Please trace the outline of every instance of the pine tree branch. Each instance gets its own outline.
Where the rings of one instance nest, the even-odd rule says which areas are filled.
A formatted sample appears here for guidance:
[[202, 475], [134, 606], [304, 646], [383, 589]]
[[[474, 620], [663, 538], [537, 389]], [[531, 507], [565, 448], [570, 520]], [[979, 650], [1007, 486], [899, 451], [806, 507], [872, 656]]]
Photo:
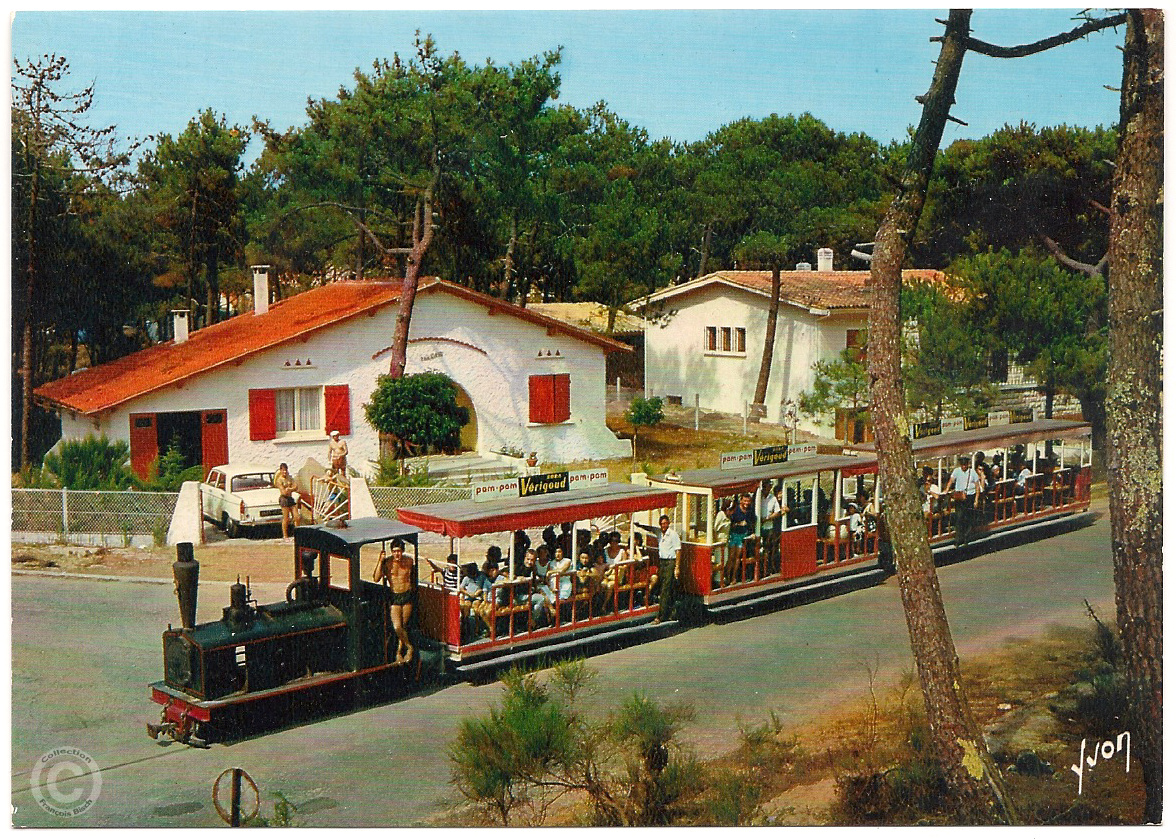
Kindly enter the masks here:
[[[992, 44], [969, 36], [965, 41], [965, 49], [991, 57], [1000, 58], [1015, 58], [1029, 56], [1079, 39], [1094, 32], [1126, 23], [1128, 15], [1124, 12], [1107, 18], [1092, 19], [1072, 30], [1030, 43], [1007, 47]], [[929, 39], [933, 42], [944, 40], [942, 35]]]
[[1108, 264], [1108, 255], [1104, 254], [1097, 264], [1085, 263], [1075, 259], [1066, 254], [1059, 244], [1048, 236], [1039, 232], [1037, 235], [1056, 260], [1064, 266], [1072, 270], [1094, 277], [1105, 277]]

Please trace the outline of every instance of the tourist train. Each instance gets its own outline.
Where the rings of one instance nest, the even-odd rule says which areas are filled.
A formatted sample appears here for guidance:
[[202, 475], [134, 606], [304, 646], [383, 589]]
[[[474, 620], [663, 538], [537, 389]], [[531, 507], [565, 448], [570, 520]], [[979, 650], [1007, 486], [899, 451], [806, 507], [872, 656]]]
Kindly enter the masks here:
[[[836, 595], [883, 581], [894, 570], [884, 517], [878, 514], [878, 460], [869, 444], [825, 452], [812, 443], [724, 453], [715, 467], [654, 476], [634, 475], [631, 483], [612, 483], [603, 468], [529, 476], [476, 485], [470, 500], [405, 507], [393, 519], [369, 518], [295, 528], [293, 579], [282, 602], [260, 606], [246, 584], [233, 584], [221, 620], [196, 624], [197, 565], [190, 545], [180, 545], [175, 569], [182, 624], [163, 633], [164, 679], [151, 685], [151, 700], [163, 706], [160, 724], [148, 724], [148, 734], [190, 742], [224, 740], [411, 693], [436, 678], [482, 679], [527, 660], [598, 652], [652, 639], [695, 623], [730, 619]], [[919, 424], [910, 429], [930, 543], [939, 555], [966, 541], [972, 552], [984, 552], [1007, 533], [1033, 532], [1050, 522], [1079, 521], [1090, 505], [1091, 453], [1089, 424], [1013, 414]], [[665, 517], [682, 542], [675, 584], [663, 579], [675, 565], [658, 562], [659, 519]], [[396, 591], [377, 572], [393, 551], [412, 566], [412, 595]], [[962, 470], [985, 479], [966, 499], [954, 499], [948, 476], [963, 455]], [[677, 592], [677, 612], [659, 621], [663, 590]], [[406, 661], [394, 618], [406, 614], [411, 653]]]

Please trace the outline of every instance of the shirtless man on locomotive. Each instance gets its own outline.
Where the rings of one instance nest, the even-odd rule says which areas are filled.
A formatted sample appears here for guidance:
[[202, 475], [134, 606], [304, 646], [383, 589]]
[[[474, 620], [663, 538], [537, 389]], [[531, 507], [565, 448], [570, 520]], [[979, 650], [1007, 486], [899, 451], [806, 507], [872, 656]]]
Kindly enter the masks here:
[[403, 541], [397, 539], [392, 541], [388, 555], [381, 553], [373, 577], [373, 581], [388, 583], [392, 593], [390, 609], [392, 624], [399, 642], [398, 650], [395, 660], [395, 664], [406, 664], [411, 660], [415, 651], [410, 641], [406, 628], [411, 615], [416, 593], [416, 588], [413, 576], [413, 559], [405, 554]]

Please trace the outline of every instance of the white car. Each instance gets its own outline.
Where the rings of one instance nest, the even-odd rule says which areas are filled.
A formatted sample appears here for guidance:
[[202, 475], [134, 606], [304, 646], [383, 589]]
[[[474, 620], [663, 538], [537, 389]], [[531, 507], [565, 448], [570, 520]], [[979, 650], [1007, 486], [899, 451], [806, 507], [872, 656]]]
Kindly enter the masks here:
[[[242, 528], [281, 522], [282, 517], [278, 489], [273, 485], [274, 471], [270, 468], [253, 464], [231, 464], [213, 468], [205, 481], [200, 484], [203, 513], [205, 519], [221, 526], [230, 538], [239, 536]], [[294, 493], [296, 504], [299, 499], [298, 493]]]

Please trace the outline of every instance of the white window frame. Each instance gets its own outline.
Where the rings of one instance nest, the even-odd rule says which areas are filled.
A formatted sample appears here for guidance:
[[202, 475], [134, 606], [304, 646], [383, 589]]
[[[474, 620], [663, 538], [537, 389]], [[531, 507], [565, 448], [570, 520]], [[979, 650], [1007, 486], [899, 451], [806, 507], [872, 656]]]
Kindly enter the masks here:
[[732, 357], [746, 357], [746, 328], [741, 326], [721, 325], [709, 325], [704, 328], [703, 356]]
[[[325, 435], [325, 388], [320, 385], [304, 386], [274, 389], [275, 409], [275, 430], [276, 438], [281, 439], [318, 438]], [[300, 421], [303, 411], [303, 401], [306, 396], [306, 391], [314, 391], [318, 402], [317, 406], [318, 426], [313, 428], [300, 427]], [[277, 427], [280, 423], [280, 402], [283, 393], [293, 392], [293, 400], [292, 429], [284, 429]]]

